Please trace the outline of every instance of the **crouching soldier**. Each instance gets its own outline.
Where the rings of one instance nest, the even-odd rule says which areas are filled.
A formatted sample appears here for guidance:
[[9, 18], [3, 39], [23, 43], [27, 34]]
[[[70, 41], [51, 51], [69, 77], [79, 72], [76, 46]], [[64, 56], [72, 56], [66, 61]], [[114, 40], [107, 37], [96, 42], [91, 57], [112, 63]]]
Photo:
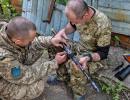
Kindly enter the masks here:
[[[55, 46], [59, 46], [61, 42], [65, 42], [65, 41], [62, 37], [58, 36], [53, 37], [47, 36], [49, 37], [39, 36], [36, 37], [36, 26], [31, 22], [25, 18], [21, 17], [17, 17], [13, 19], [8, 23], [4, 24], [0, 32], [0, 97], [4, 98], [6, 100], [26, 100], [33, 99], [37, 97], [43, 92], [44, 88], [45, 76], [47, 76], [49, 73], [54, 72], [55, 68], [57, 68], [57, 64], [59, 64], [65, 61], [66, 57], [63, 53], [59, 53], [56, 55], [54, 60], [50, 61], [45, 60], [43, 56], [45, 56], [44, 54], [45, 48], [47, 48], [51, 45]], [[59, 58], [60, 56], [60, 60], [57, 60], [57, 56]]]
[[[99, 69], [104, 68], [107, 66], [102, 64], [103, 60], [107, 58], [110, 46], [111, 34], [111, 22], [105, 14], [92, 7], [88, 5], [87, 4], [86, 0], [69, 0], [65, 8], [65, 13], [67, 17], [70, 22], [58, 33], [56, 33], [60, 35], [62, 34], [66, 34], [66, 35], [74, 32], [77, 31], [80, 33], [80, 43], [76, 43], [76, 44], [71, 46], [76, 52], [77, 56], [79, 59], [81, 64], [87, 72], [89, 67], [89, 69], [91, 74], [98, 72]], [[87, 90], [86, 85], [88, 82], [85, 77], [75, 64], [74, 65], [70, 59], [67, 63], [59, 67], [58, 71], [57, 72], [57, 76], [53, 76], [56, 78], [48, 78], [48, 80], [50, 83], [54, 81], [59, 80], [68, 81], [68, 87], [69, 85], [72, 89], [74, 96], [74, 100], [85, 100], [85, 94], [90, 90]], [[50, 80], [53, 79], [55, 80]], [[68, 73], [67, 71], [68, 69]]]

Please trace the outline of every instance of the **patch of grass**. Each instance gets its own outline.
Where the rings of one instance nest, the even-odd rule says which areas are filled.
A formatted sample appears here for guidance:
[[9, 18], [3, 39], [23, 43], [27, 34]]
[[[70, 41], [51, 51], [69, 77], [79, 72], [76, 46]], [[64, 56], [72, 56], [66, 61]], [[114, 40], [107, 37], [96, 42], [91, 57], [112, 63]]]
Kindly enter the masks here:
[[121, 83], [117, 83], [114, 85], [110, 85], [101, 83], [103, 84], [101, 84], [102, 88], [102, 91], [110, 95], [111, 95], [113, 100], [120, 100], [120, 95], [121, 93], [124, 89], [123, 85]]
[[57, 3], [64, 5], [66, 5], [66, 4], [68, 0], [56, 0]]

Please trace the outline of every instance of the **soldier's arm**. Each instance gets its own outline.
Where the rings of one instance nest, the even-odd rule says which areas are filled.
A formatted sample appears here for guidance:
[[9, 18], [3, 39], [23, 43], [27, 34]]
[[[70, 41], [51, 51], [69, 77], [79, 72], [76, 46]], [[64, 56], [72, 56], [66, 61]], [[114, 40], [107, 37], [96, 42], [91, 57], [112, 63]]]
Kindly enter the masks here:
[[93, 61], [97, 61], [102, 60], [107, 58], [110, 46], [111, 36], [111, 27], [108, 27], [104, 29], [103, 28], [100, 35], [97, 41], [97, 47], [96, 52], [92, 54]]
[[52, 36], [39, 36], [35, 38], [32, 43], [31, 46], [33, 49], [42, 49], [50, 46], [51, 44], [52, 46], [51, 42]]
[[56, 34], [52, 39], [52, 36], [45, 36], [47, 37], [43, 36], [36, 37], [30, 46], [31, 47], [35, 49], [40, 49], [41, 48], [42, 49], [46, 47], [47, 48], [53, 45], [53, 46], [58, 47], [60, 47], [61, 46], [62, 48], [62, 44], [60, 43], [66, 43], [66, 39], [64, 39], [62, 35]]
[[6, 80], [12, 83], [19, 84], [31, 84], [36, 81], [42, 79], [44, 79], [48, 74], [49, 73], [50, 73], [54, 72], [55, 74], [55, 68], [57, 68], [57, 64], [55, 60], [51, 61], [43, 62], [43, 59], [40, 59], [33, 64], [34, 65], [27, 66], [20, 63], [19, 62], [18, 60], [13, 57], [13, 55], [11, 55], [5, 51], [3, 50], [4, 51], [0, 52], [1, 55], [0, 60], [0, 76], [4, 78]]
[[66, 27], [62, 30], [67, 34], [72, 33], [76, 31], [76, 25], [75, 25], [70, 22], [65, 26]]
[[95, 52], [92, 53], [88, 56], [86, 56], [88, 62], [89, 61], [99, 61], [107, 58], [110, 46], [111, 36], [111, 27], [107, 27], [109, 28], [102, 29], [99, 37], [97, 40], [97, 46]]

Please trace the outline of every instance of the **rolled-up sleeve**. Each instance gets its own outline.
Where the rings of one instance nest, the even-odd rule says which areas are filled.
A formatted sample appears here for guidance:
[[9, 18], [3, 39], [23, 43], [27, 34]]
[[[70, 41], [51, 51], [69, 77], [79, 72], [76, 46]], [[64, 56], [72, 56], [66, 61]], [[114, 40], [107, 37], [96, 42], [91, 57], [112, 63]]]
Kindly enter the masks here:
[[102, 60], [107, 58], [110, 46], [111, 36], [111, 27], [108, 27], [100, 30], [101, 32], [99, 37], [97, 41], [97, 48], [96, 52], [100, 55], [101, 60]]

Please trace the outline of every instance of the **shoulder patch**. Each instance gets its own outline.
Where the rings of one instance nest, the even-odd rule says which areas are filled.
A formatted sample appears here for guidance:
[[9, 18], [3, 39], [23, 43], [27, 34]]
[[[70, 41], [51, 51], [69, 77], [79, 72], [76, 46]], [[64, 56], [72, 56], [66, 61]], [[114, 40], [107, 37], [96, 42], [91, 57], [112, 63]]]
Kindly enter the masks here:
[[22, 74], [20, 66], [14, 66], [11, 70], [11, 74], [14, 79], [16, 79], [20, 78]]

